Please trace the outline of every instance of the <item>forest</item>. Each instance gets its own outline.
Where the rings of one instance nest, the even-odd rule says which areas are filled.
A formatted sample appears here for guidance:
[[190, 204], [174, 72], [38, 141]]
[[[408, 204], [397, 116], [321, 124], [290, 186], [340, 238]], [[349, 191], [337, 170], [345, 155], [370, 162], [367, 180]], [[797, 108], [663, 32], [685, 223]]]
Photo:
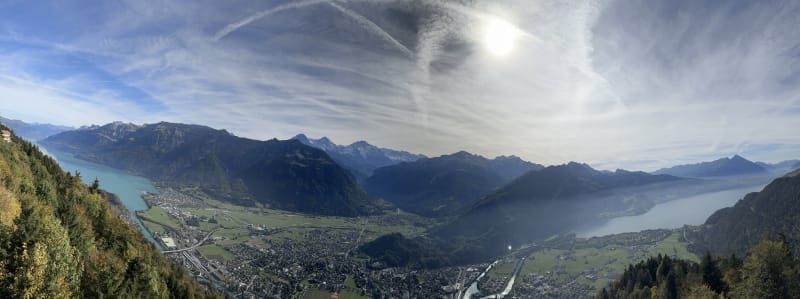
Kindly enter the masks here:
[[735, 298], [800, 298], [800, 265], [785, 240], [780, 238], [776, 240], [767, 239], [753, 247], [744, 259], [737, 257], [735, 253], [725, 257], [713, 257], [710, 253], [706, 253], [700, 263], [691, 262], [660, 255], [629, 266], [619, 279], [595, 296], [600, 299], [613, 298]]
[[82, 183], [79, 173], [64, 172], [54, 160], [27, 141], [14, 137], [11, 142], [0, 142], [0, 297], [5, 298], [195, 298], [222, 297], [218, 293], [196, 282], [183, 267], [166, 259], [152, 244], [114, 213], [100, 189], [102, 182], [89, 186]]

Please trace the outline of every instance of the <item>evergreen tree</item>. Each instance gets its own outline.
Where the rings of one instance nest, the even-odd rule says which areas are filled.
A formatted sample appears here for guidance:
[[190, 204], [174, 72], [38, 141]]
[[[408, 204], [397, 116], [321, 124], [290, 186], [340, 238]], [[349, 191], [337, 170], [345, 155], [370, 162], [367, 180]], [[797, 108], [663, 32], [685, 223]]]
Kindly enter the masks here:
[[99, 190], [99, 179], [97, 178], [96, 177], [92, 184], [90, 188], [90, 191], [93, 193], [97, 193]]
[[716, 293], [721, 293], [726, 291], [726, 287], [722, 279], [722, 272], [718, 267], [716, 263], [708, 250], [703, 257], [700, 266], [704, 283], [713, 291]]
[[674, 299], [678, 298], [678, 289], [676, 276], [674, 272], [669, 272], [666, 277], [666, 280], [662, 289], [663, 291], [661, 298], [668, 299]]

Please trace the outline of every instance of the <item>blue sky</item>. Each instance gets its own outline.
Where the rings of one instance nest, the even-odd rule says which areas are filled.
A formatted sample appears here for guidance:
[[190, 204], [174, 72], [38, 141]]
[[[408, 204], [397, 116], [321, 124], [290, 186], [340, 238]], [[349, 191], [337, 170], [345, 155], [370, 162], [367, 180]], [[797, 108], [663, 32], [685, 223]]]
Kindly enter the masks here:
[[288, 138], [301, 132], [313, 137], [327, 136], [341, 144], [363, 139], [375, 144], [434, 156], [464, 150], [488, 156], [513, 154], [547, 165], [580, 160], [604, 169], [623, 168], [650, 170], [663, 166], [740, 154], [756, 160], [775, 161], [800, 157], [800, 30], [800, 9], [794, 1], [479, 1], [322, 1], [0, 1], [0, 114], [11, 118], [76, 126], [121, 121], [140, 123], [167, 121], [204, 124], [255, 139]]

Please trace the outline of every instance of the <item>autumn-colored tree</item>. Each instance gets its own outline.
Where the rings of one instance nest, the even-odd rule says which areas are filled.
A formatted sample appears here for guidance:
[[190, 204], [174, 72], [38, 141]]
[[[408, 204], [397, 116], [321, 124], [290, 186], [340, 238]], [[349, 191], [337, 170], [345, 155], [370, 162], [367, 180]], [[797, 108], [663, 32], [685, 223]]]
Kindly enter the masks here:
[[745, 259], [741, 273], [743, 280], [735, 290], [735, 295], [740, 298], [800, 298], [800, 276], [796, 259], [792, 255], [790, 250], [785, 241], [765, 240], [752, 248], [749, 256]]
[[113, 213], [97, 182], [91, 187], [82, 183], [78, 171], [74, 176], [62, 171], [55, 161], [42, 153], [31, 144], [21, 140], [13, 143], [0, 143], [0, 298], [194, 298], [219, 296], [191, 279], [183, 268], [170, 262], [145, 238]]

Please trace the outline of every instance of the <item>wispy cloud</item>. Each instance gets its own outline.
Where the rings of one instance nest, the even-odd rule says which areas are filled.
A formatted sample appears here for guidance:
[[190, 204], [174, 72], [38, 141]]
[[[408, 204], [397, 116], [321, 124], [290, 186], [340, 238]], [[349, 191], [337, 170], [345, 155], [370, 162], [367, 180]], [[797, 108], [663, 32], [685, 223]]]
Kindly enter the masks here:
[[267, 16], [290, 9], [300, 8], [311, 5], [322, 3], [331, 3], [331, 0], [307, 0], [303, 1], [291, 1], [287, 3], [279, 5], [275, 7], [263, 10], [255, 14], [246, 17], [240, 20], [227, 25], [221, 30], [214, 35], [214, 40], [217, 41], [240, 28]]
[[[463, 149], [486, 155], [514, 154], [547, 164], [579, 159], [606, 168], [652, 169], [678, 162], [741, 153], [762, 161], [796, 158], [800, 142], [793, 129], [800, 126], [800, 31], [792, 29], [800, 20], [797, 4], [791, 1], [718, 3], [702, 1], [536, 1], [313, 1], [211, 2], [128, 1], [108, 3], [89, 11], [76, 6], [21, 2], [8, 4], [0, 13], [0, 98], [3, 112], [38, 121], [77, 125], [118, 120], [144, 122], [163, 120], [207, 124], [253, 138], [287, 138], [299, 132], [331, 137], [342, 144], [364, 138], [376, 144], [435, 155]], [[485, 26], [497, 18], [513, 25], [513, 49], [502, 57], [487, 50]]]

